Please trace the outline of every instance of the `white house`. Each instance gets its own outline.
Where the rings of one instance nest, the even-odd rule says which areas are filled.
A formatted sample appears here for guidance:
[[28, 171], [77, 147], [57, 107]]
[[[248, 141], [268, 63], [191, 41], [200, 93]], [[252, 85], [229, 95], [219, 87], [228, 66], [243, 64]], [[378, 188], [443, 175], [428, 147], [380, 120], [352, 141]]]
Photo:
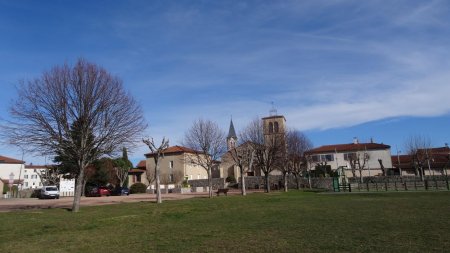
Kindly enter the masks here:
[[[25, 168], [23, 172], [23, 189], [32, 189], [41, 188], [43, 185], [40, 175], [45, 174], [45, 171], [49, 169], [53, 165], [35, 165], [29, 164], [31, 165], [25, 165]], [[61, 196], [73, 196], [74, 192], [75, 184], [75, 179], [64, 179], [60, 174], [59, 188]]]
[[12, 158], [0, 155], [0, 179], [3, 180], [9, 180], [11, 174], [12, 176], [13, 174], [14, 184], [18, 184], [23, 178], [24, 161], [19, 160]]
[[[377, 176], [382, 174], [382, 167], [387, 168], [392, 168], [392, 164], [390, 146], [388, 145], [371, 142], [367, 143], [360, 143], [356, 138], [353, 143], [345, 144], [341, 144], [327, 145], [315, 148], [305, 153], [309, 157], [308, 161], [308, 165], [313, 171], [317, 165], [326, 166], [333, 171], [337, 170], [339, 168], [343, 168], [346, 176], [352, 178], [353, 174], [351, 169], [352, 165], [352, 159], [358, 158], [362, 168], [362, 177], [373, 176]], [[360, 176], [358, 168], [355, 175]]]

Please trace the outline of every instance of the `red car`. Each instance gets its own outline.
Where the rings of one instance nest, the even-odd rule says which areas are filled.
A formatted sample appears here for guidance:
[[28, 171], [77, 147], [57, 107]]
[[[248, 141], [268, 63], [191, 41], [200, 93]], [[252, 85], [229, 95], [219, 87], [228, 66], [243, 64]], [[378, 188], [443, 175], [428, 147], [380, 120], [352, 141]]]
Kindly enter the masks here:
[[95, 197], [95, 196], [99, 197], [104, 196], [110, 196], [111, 194], [110, 188], [101, 186], [102, 187], [94, 187], [89, 191], [86, 194], [86, 196], [91, 197]]

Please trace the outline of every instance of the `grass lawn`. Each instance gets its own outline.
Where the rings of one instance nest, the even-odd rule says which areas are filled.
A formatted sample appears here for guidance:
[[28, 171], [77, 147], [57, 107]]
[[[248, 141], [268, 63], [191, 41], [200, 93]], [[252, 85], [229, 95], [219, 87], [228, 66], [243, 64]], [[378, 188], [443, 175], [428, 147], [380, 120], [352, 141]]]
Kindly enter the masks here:
[[354, 194], [321, 194], [292, 191], [288, 193], [252, 194], [245, 197], [240, 196], [216, 197], [212, 199], [201, 198], [175, 201], [167, 201], [160, 205], [153, 203], [138, 203], [91, 207], [83, 207], [80, 212], [75, 214], [61, 209], [0, 213], [0, 252], [261, 252], [450, 252], [450, 192], [380, 193]]

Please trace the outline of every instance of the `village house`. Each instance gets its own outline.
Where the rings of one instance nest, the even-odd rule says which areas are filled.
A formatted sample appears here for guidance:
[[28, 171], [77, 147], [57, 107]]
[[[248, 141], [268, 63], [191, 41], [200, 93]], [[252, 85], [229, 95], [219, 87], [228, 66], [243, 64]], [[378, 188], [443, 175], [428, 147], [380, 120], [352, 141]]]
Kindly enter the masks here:
[[[170, 187], [174, 187], [175, 185], [180, 184], [185, 179], [189, 180], [206, 179], [208, 178], [206, 170], [202, 167], [191, 162], [192, 158], [199, 153], [192, 149], [185, 147], [176, 145], [167, 148], [162, 151], [163, 155], [160, 159], [160, 180], [163, 185], [170, 185]], [[136, 168], [129, 171], [129, 186], [135, 183], [140, 182], [147, 185], [151, 185], [148, 180], [146, 170], [147, 167], [152, 173], [156, 165], [154, 159], [157, 153], [149, 153], [145, 154], [146, 160], [141, 161]], [[213, 174], [216, 170], [218, 169], [214, 169]]]
[[400, 155], [396, 155], [392, 156], [392, 164], [397, 173], [395, 173], [404, 176], [419, 176], [419, 171], [418, 166], [421, 166], [423, 170], [423, 174], [426, 176], [432, 176], [441, 175], [446, 176], [450, 174], [450, 149], [447, 145], [443, 147], [425, 149], [421, 149], [417, 150], [417, 151], [422, 158], [416, 159], [412, 154]]
[[24, 182], [23, 181], [23, 170], [25, 162], [24, 161], [0, 155], [0, 181], [2, 181], [1, 185], [3, 190], [3, 185], [8, 185], [10, 177], [14, 178], [13, 179], [13, 185], [21, 186], [19, 185]]
[[355, 176], [358, 177], [380, 176], [387, 172], [388, 169], [392, 168], [391, 151], [389, 145], [371, 142], [365, 143], [360, 143], [356, 137], [352, 143], [346, 144], [341, 144], [325, 145], [312, 149], [305, 153], [308, 163], [309, 168], [314, 172], [314, 170], [321, 169], [326, 172], [341, 170], [339, 173], [344, 173], [345, 177], [351, 178]]

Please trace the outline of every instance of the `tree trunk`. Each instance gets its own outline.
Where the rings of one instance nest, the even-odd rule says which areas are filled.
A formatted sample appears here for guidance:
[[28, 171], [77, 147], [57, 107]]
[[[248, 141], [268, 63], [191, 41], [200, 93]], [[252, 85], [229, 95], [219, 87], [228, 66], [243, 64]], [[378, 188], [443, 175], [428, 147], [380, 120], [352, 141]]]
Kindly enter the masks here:
[[75, 190], [74, 199], [72, 207], [72, 212], [77, 212], [79, 211], [81, 195], [83, 186], [84, 170], [85, 169], [82, 165], [80, 171], [80, 172], [76, 180]]
[[83, 181], [83, 185], [82, 189], [81, 196], [85, 196], [85, 192], [87, 181], [85, 178]]
[[284, 192], [288, 192], [288, 174], [286, 171], [283, 176], [284, 182]]
[[158, 204], [162, 203], [161, 192], [160, 182], [159, 167], [159, 161], [157, 161], [155, 165], [156, 184], [157, 202]]
[[269, 173], [265, 173], [265, 178], [266, 190], [265, 188], [266, 192], [266, 193], [270, 193], [270, 189], [269, 178]]
[[360, 176], [360, 183], [364, 183], [363, 182], [362, 170], [361, 169], [359, 170]]
[[300, 190], [300, 184], [299, 175], [298, 174], [294, 174], [296, 181], [297, 190]]
[[309, 189], [312, 189], [311, 176], [311, 170], [309, 167], [308, 176], [308, 181]]
[[209, 193], [209, 198], [212, 198], [213, 196], [212, 183], [211, 172], [211, 168], [208, 168], [208, 177]]
[[241, 179], [241, 190], [242, 196], [246, 196], [246, 188], [245, 181], [244, 170], [242, 166], [240, 167]]

